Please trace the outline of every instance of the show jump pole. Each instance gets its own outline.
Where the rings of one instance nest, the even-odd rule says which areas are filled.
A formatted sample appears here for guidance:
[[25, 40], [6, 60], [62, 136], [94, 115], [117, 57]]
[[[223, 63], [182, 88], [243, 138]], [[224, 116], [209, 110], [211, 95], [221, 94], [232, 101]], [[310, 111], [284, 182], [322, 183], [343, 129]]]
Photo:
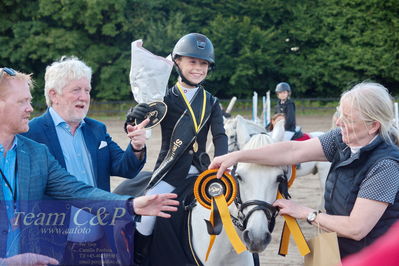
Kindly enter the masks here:
[[270, 113], [271, 109], [270, 100], [270, 91], [267, 91], [266, 96], [266, 97], [264, 96], [262, 97], [263, 101], [263, 126], [266, 127], [270, 122]]
[[230, 114], [234, 106], [237, 99], [237, 97], [235, 96], [233, 97], [232, 97], [228, 106], [226, 109], [226, 113], [229, 113]]
[[252, 110], [252, 119], [256, 124], [257, 120], [257, 110], [258, 96], [257, 92], [254, 91], [254, 94], [252, 98], [253, 107]]

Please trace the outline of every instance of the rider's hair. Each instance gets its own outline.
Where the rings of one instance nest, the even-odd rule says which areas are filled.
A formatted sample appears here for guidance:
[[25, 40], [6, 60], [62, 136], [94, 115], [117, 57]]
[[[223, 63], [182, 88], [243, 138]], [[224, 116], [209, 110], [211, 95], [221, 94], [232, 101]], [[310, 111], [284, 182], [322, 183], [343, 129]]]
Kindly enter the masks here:
[[59, 94], [61, 94], [64, 87], [71, 81], [83, 78], [87, 78], [90, 84], [92, 75], [92, 69], [83, 62], [76, 57], [69, 57], [63, 56], [60, 60], [53, 63], [46, 68], [45, 79], [45, 90], [44, 92], [47, 106], [52, 106], [51, 100], [49, 96], [49, 92], [52, 88]]
[[387, 142], [399, 145], [399, 131], [395, 124], [394, 109], [393, 98], [389, 93], [387, 88], [378, 83], [370, 82], [363, 82], [356, 85], [350, 90], [342, 94], [340, 102], [344, 100], [350, 100], [351, 106], [360, 112], [361, 118], [366, 125], [376, 122], [380, 122], [380, 128], [378, 134]]
[[268, 131], [272, 131], [273, 130], [277, 119], [280, 118], [285, 119], [285, 114], [283, 113], [278, 113], [274, 114], [271, 118], [271, 122], [268, 129], [270, 130]]

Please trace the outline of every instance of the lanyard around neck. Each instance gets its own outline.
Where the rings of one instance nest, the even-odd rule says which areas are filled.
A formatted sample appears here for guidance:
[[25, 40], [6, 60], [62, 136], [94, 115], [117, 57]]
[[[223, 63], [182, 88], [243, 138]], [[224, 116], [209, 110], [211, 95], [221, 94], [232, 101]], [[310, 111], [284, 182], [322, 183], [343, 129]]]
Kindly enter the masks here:
[[204, 90], [203, 95], [203, 104], [201, 114], [200, 123], [198, 124], [193, 110], [190, 103], [184, 93], [178, 81], [176, 84], [178, 89], [180, 92], [184, 100], [192, 118], [196, 134], [197, 133], [198, 133], [200, 127], [203, 121], [205, 115], [206, 103], [206, 94]]
[[[0, 170], [0, 171], [2, 178], [4, 181], [6, 185], [9, 189], [13, 197], [14, 203], [16, 202], [17, 198], [17, 189], [13, 189], [10, 183], [1, 169]], [[16, 183], [15, 186], [16, 188]]]

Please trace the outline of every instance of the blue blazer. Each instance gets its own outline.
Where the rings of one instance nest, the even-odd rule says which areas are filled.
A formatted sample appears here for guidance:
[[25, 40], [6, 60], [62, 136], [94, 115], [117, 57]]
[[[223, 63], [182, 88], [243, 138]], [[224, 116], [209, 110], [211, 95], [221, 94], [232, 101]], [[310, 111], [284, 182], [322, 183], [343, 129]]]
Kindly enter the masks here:
[[[86, 123], [82, 128], [83, 135], [92, 160], [95, 182], [99, 188], [110, 192], [110, 176], [119, 176], [127, 178], [132, 178], [136, 176], [144, 166], [146, 159], [146, 155], [142, 160], [138, 160], [133, 151], [129, 142], [126, 150], [124, 151], [115, 143], [107, 132], [106, 126], [101, 122], [88, 118], [83, 119]], [[58, 161], [62, 167], [66, 168], [65, 161], [55, 127], [53, 120], [48, 110], [44, 114], [39, 117], [33, 119], [29, 124], [29, 131], [23, 135], [47, 146], [52, 154]], [[104, 142], [108, 144], [105, 147]], [[100, 146], [101, 142], [104, 145]]]
[[[17, 135], [17, 161], [16, 168], [17, 184], [18, 212], [27, 214], [31, 213], [39, 201], [43, 200], [45, 195], [58, 200], [65, 200], [78, 207], [85, 207], [89, 206], [95, 210], [105, 206], [109, 212], [126, 208], [127, 200], [131, 196], [123, 196], [110, 193], [93, 187], [79, 181], [67, 172], [50, 153], [46, 146], [19, 135]], [[24, 214], [20, 218], [20, 227], [21, 235], [20, 239], [21, 247], [21, 252], [36, 252], [46, 254], [43, 251], [44, 247], [40, 247], [39, 241], [37, 233], [39, 226], [35, 226], [36, 219], [31, 218], [24, 220]], [[9, 222], [7, 216], [6, 207], [4, 203], [4, 194], [0, 185], [0, 258], [5, 257]], [[125, 219], [133, 219], [127, 213]]]

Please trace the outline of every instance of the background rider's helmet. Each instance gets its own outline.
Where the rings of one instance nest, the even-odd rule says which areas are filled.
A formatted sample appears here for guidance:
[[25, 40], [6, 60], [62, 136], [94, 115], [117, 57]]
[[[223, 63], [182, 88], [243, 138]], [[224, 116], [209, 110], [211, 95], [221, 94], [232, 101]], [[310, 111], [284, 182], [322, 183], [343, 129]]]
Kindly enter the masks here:
[[198, 33], [191, 33], [186, 35], [179, 39], [174, 48], [172, 54], [172, 59], [175, 60], [177, 56], [186, 56], [205, 60], [209, 62], [211, 68], [214, 66], [215, 62], [214, 52], [214, 48], [212, 43], [205, 35]]
[[277, 84], [275, 90], [276, 93], [280, 92], [287, 91], [290, 93], [291, 93], [291, 89], [290, 85], [286, 82], [281, 82]]

